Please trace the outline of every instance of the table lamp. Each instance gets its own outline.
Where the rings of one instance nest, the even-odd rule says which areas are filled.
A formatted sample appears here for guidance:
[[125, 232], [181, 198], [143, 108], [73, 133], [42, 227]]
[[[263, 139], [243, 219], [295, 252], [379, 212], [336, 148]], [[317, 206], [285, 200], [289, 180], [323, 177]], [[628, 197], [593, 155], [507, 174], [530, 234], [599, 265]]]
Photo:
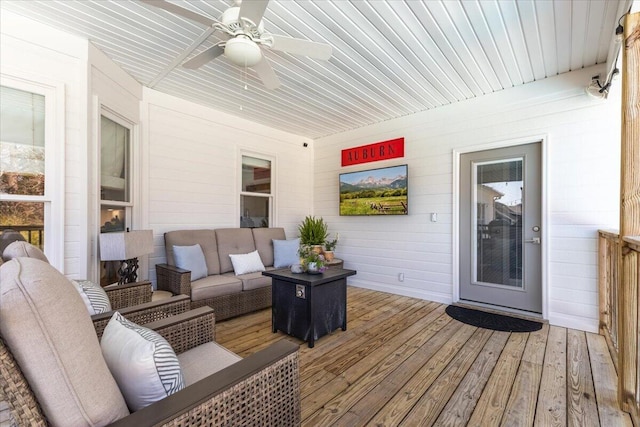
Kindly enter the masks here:
[[102, 233], [100, 235], [100, 257], [101, 261], [120, 261], [120, 267], [118, 271], [120, 285], [137, 281], [138, 257], [148, 254], [153, 253], [153, 235], [152, 230], [133, 230], [135, 231]]

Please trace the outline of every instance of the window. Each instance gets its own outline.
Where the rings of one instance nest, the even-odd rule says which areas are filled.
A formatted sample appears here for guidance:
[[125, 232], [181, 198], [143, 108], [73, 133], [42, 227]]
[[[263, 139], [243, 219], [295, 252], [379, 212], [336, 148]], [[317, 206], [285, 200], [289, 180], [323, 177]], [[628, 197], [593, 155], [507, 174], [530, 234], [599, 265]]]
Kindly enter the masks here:
[[20, 232], [27, 241], [42, 249], [55, 267], [61, 268], [63, 261], [58, 254], [63, 246], [60, 230], [64, 227], [62, 212], [52, 210], [52, 201], [62, 197], [63, 186], [52, 185], [53, 182], [62, 183], [61, 177], [57, 175], [55, 155], [64, 156], [61, 149], [56, 150], [57, 141], [55, 137], [54, 126], [51, 119], [56, 116], [55, 98], [57, 87], [47, 86], [3, 76], [0, 88], [0, 195], [0, 231], [11, 229]]
[[240, 227], [246, 228], [269, 227], [271, 222], [272, 190], [272, 164], [271, 160], [246, 155], [242, 155], [242, 180], [240, 200], [240, 209], [241, 213], [240, 222]]
[[[107, 111], [103, 111], [101, 118], [100, 145], [100, 233], [124, 231], [131, 226], [131, 214], [133, 206], [131, 196], [131, 131], [132, 125], [120, 119]], [[117, 270], [120, 263], [111, 261], [104, 262], [100, 261], [100, 282], [103, 286], [119, 281]]]

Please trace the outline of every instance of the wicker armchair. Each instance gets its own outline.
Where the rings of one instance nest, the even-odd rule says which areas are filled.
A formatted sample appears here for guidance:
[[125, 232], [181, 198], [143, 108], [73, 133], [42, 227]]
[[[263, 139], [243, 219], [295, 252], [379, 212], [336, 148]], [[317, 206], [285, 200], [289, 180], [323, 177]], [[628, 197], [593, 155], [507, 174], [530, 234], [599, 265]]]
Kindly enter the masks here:
[[150, 281], [141, 281], [122, 285], [110, 285], [103, 288], [109, 298], [113, 310], [118, 310], [125, 307], [129, 307], [137, 305], [151, 302], [153, 290], [152, 285]]
[[[284, 340], [246, 358], [231, 364], [219, 371], [206, 377], [163, 399], [114, 422], [113, 426], [153, 426], [157, 425], [180, 426], [194, 425], [265, 426], [298, 426], [301, 420], [300, 403], [298, 345]], [[43, 403], [37, 399], [60, 398], [66, 385], [60, 382], [48, 396], [42, 388], [42, 382], [56, 376], [50, 370], [40, 372], [48, 362], [38, 360], [27, 363], [30, 357], [36, 357], [24, 352], [24, 348], [12, 352], [12, 345], [20, 346], [19, 326], [6, 321], [16, 315], [15, 308], [23, 306], [14, 296], [11, 301], [0, 302], [0, 318], [5, 319], [0, 328], [0, 400], [8, 403], [11, 423], [16, 425], [49, 426], [46, 416], [54, 418], [51, 411], [60, 411], [59, 406]], [[202, 307], [144, 325], [163, 335], [177, 353], [205, 346], [215, 339], [215, 315], [210, 307]], [[46, 281], [47, 292], [70, 289], [55, 277], [56, 271], [37, 260], [17, 259], [0, 268], [3, 290], [10, 288], [18, 274], [21, 287], [24, 283], [30, 299], [35, 294], [36, 305], [43, 303], [47, 306], [49, 299], [37, 301], [42, 272], [53, 279]], [[54, 328], [71, 313], [83, 313], [84, 308], [69, 300], [69, 311], [62, 314], [63, 320], [50, 311], [38, 312], [48, 319], [46, 331]], [[74, 351], [69, 361], [69, 354], [60, 356], [61, 367], [70, 363], [79, 368], [82, 364]], [[87, 320], [78, 319], [68, 326], [74, 328], [73, 339], [77, 339], [75, 331], [87, 333]], [[95, 338], [83, 340], [85, 346], [100, 346]], [[91, 379], [80, 376], [69, 379], [78, 387], [78, 378], [86, 384]], [[81, 408], [88, 410], [87, 403], [103, 402], [102, 398], [94, 401], [89, 396]], [[216, 361], [204, 358], [201, 363], [216, 363]], [[67, 411], [56, 416], [67, 417]], [[91, 419], [97, 426], [101, 420]], [[41, 381], [34, 385], [28, 381]], [[95, 392], [103, 395], [99, 387]], [[90, 389], [96, 387], [92, 381]]]
[[149, 302], [119, 309], [91, 316], [98, 338], [101, 338], [104, 329], [115, 311], [120, 312], [124, 317], [133, 322], [139, 324], [145, 324], [179, 314], [183, 313], [190, 310], [190, 298], [185, 295], [172, 296], [173, 297], [157, 301]]

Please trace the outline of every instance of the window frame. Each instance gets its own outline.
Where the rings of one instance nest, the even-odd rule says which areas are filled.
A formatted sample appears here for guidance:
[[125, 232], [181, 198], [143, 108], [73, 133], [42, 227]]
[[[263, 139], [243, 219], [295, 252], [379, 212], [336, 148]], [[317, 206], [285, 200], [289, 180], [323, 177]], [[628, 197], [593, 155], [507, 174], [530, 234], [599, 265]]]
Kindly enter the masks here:
[[45, 188], [44, 195], [28, 195], [2, 194], [2, 201], [29, 202], [35, 202], [44, 203], [44, 227], [45, 231], [44, 246], [44, 252], [52, 266], [64, 273], [64, 263], [65, 243], [64, 239], [65, 185], [65, 89], [63, 84], [45, 79], [37, 81], [0, 73], [0, 85], [44, 96], [45, 102], [44, 133], [45, 163]]
[[[96, 207], [95, 212], [95, 239], [96, 245], [95, 258], [92, 262], [93, 277], [99, 284], [101, 277], [101, 262], [99, 254], [99, 237], [101, 233], [101, 214], [103, 206], [116, 207], [125, 211], [124, 230], [135, 228], [138, 223], [139, 211], [135, 207], [139, 205], [139, 175], [136, 167], [139, 163], [138, 154], [135, 148], [139, 145], [138, 134], [138, 124], [115, 111], [107, 105], [100, 103], [96, 97], [94, 101], [96, 106], [95, 125], [96, 144], [94, 157], [96, 166], [94, 174]], [[128, 201], [118, 201], [102, 199], [101, 194], [102, 181], [101, 160], [102, 137], [101, 122], [103, 116], [116, 123], [128, 129], [129, 133], [128, 148], [126, 153], [127, 159], [126, 163], [128, 168], [126, 184], [129, 189], [124, 193], [128, 195]]]
[[[238, 176], [238, 183], [237, 212], [236, 219], [238, 227], [241, 227], [241, 217], [243, 213], [241, 209], [243, 196], [260, 197], [268, 199], [268, 215], [269, 221], [267, 227], [275, 227], [277, 223], [275, 216], [276, 211], [275, 206], [276, 181], [275, 177], [276, 163], [276, 157], [262, 153], [241, 149], [238, 156], [239, 171]], [[270, 169], [270, 193], [264, 193], [243, 191], [243, 157], [252, 157], [261, 160], [269, 161], [271, 166]]]

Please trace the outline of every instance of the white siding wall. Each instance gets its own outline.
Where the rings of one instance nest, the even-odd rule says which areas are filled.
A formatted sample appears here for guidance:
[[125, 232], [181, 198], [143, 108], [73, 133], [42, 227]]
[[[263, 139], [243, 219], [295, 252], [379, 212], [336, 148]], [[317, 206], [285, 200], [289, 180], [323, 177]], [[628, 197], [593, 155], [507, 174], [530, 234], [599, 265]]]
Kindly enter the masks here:
[[[546, 219], [548, 226], [547, 303], [544, 314], [552, 324], [597, 331], [597, 229], [616, 227], [618, 222], [620, 97], [615, 93], [606, 101], [595, 100], [584, 94], [584, 88], [596, 69], [587, 69], [504, 91], [440, 109], [370, 126], [317, 140], [315, 144], [315, 194], [314, 212], [328, 220], [331, 233], [340, 232], [337, 256], [345, 259], [345, 266], [359, 271], [349, 282], [360, 286], [447, 303], [451, 303], [458, 291], [454, 287], [454, 172], [453, 151], [513, 140], [545, 136], [547, 153], [546, 171], [547, 175]], [[409, 215], [388, 217], [342, 217], [338, 215], [338, 173], [403, 163], [409, 164]], [[342, 149], [385, 140], [405, 136], [405, 158], [340, 168], [340, 154]], [[438, 222], [430, 222], [431, 212], [438, 213]], [[404, 283], [397, 279], [401, 271], [405, 277]]]
[[58, 267], [67, 275], [78, 278], [87, 277], [87, 221], [86, 216], [87, 196], [86, 191], [87, 167], [85, 146], [87, 138], [87, 108], [86, 104], [87, 94], [86, 64], [87, 58], [87, 41], [40, 24], [3, 10], [1, 15], [0, 36], [0, 69], [4, 75], [20, 78], [34, 82], [61, 87], [64, 98], [56, 101], [64, 107], [55, 121], [57, 126], [62, 126], [62, 130], [56, 134], [64, 140], [59, 146], [61, 152], [55, 154], [65, 161], [57, 167], [62, 176], [56, 181], [65, 188], [60, 192], [64, 195], [55, 201], [55, 205], [64, 204], [64, 228], [55, 234], [57, 240], [64, 236], [55, 246], [63, 252], [63, 256], [57, 253], [49, 255]]
[[[297, 236], [296, 225], [312, 210], [313, 166], [312, 140], [279, 131], [149, 89], [145, 89], [141, 120], [147, 125], [143, 133], [145, 164], [142, 172], [148, 176], [148, 188], [143, 189], [149, 211], [144, 214], [149, 226], [154, 232], [155, 251], [150, 260], [149, 277], [155, 281], [155, 264], [165, 262], [164, 232], [185, 229], [239, 227], [239, 188], [240, 156], [243, 151], [268, 156], [274, 158], [275, 178], [274, 188], [275, 194], [274, 225], [284, 227], [288, 237]], [[310, 147], [302, 147], [306, 141]]]

